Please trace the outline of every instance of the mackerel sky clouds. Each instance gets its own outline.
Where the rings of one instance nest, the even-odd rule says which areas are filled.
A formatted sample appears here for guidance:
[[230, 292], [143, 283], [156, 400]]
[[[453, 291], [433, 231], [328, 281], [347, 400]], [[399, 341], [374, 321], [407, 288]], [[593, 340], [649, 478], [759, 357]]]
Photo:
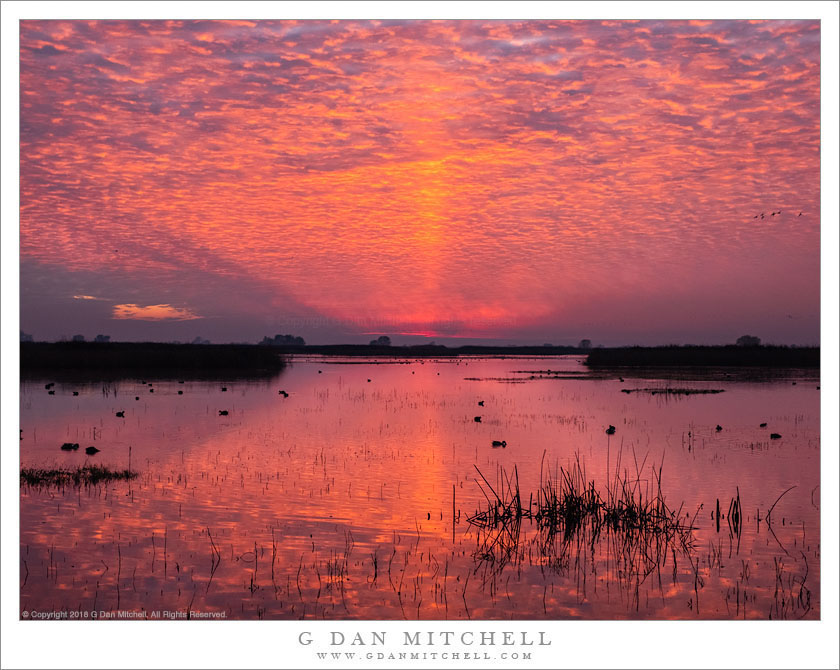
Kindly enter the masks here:
[[22, 21], [20, 49], [21, 327], [42, 340], [94, 330], [122, 339], [192, 339], [197, 334], [215, 341], [255, 341], [278, 332], [294, 332], [313, 342], [364, 341], [384, 332], [399, 341], [457, 337], [498, 341], [574, 343], [583, 336], [606, 344], [723, 343], [749, 332], [776, 343], [819, 342], [820, 216], [820, 25], [818, 21], [148, 21]]

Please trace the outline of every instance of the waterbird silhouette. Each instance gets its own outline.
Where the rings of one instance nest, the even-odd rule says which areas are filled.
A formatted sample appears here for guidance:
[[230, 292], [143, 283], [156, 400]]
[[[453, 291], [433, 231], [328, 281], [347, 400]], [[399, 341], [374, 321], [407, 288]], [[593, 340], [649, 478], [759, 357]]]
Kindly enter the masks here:
[[78, 391], [74, 391], [72, 392], [73, 396], [78, 396], [79, 394], [79, 392]]
[[228, 411], [226, 410], [219, 410], [219, 416], [226, 416], [228, 415]]
[[496, 440], [492, 440], [492, 446], [495, 447], [500, 447], [505, 448], [507, 444], [505, 440], [500, 441]]
[[221, 390], [222, 392], [226, 392], [227, 391], [227, 387], [221, 387]]
[[124, 411], [120, 411], [116, 412], [116, 417], [123, 418], [124, 418]]
[[54, 383], [49, 383], [45, 385], [45, 389], [49, 390], [50, 389], [56, 384]]
[[178, 395], [183, 395], [183, 391], [181, 390], [179, 390], [178, 393]]
[[475, 422], [481, 422], [481, 416], [475, 416], [474, 419]]
[[607, 435], [610, 435], [615, 434], [616, 429], [613, 425], [609, 425], [609, 426], [605, 431]]
[[53, 390], [49, 390], [48, 393], [50, 395], [55, 395], [55, 391]]
[[484, 401], [482, 400], [483, 401], [478, 401], [478, 405], [480, 406], [484, 406]]
[[770, 435], [770, 439], [780, 439], [781, 437], [781, 435], [777, 433], [771, 433]]
[[767, 427], [767, 423], [765, 422], [761, 423], [760, 422], [760, 427]]
[[139, 399], [139, 396], [135, 396], [135, 400], [139, 401], [140, 397]]
[[74, 451], [79, 449], [79, 444], [77, 443], [72, 443], [66, 442], [68, 443], [64, 443], [60, 446], [61, 450], [70, 451]]
[[100, 450], [93, 446], [90, 446], [85, 449], [85, 453], [88, 455], [93, 455], [99, 452]]
[[716, 432], [719, 432], [723, 430], [721, 425], [717, 425], [716, 428]]
[[286, 398], [290, 395], [284, 390], [280, 390], [278, 393]]

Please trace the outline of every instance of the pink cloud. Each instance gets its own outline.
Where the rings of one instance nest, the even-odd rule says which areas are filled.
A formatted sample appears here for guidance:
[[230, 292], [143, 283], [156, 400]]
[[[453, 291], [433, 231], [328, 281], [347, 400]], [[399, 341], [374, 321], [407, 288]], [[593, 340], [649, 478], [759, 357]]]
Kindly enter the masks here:
[[187, 309], [174, 307], [168, 304], [162, 304], [143, 306], [135, 304], [118, 304], [113, 307], [113, 318], [124, 320], [156, 321], [173, 320], [182, 321], [199, 319], [204, 318]]

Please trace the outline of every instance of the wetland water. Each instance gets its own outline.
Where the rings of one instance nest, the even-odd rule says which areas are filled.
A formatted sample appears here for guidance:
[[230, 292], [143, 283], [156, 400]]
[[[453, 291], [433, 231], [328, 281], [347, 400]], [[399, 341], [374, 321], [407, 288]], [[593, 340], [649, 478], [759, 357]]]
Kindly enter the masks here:
[[[589, 373], [578, 356], [551, 358], [466, 358], [437, 361], [298, 357], [275, 379], [254, 381], [124, 381], [113, 383], [56, 383], [50, 396], [42, 380], [21, 383], [21, 467], [70, 468], [91, 464], [126, 469], [138, 471], [136, 480], [63, 487], [21, 486], [21, 611], [222, 611], [227, 619], [322, 619], [715, 619], [820, 618], [819, 378], [817, 370], [768, 375], [710, 370], [677, 380], [639, 371]], [[492, 508], [517, 481], [523, 508], [535, 505], [542, 481], [564, 482], [564, 473], [579, 472], [604, 501], [615, 493], [644, 507], [660, 493], [673, 518], [694, 530], [673, 536], [653, 528], [639, 535], [619, 528], [576, 522], [567, 514], [551, 533], [534, 517], [479, 524], [474, 515]], [[634, 390], [667, 388], [724, 392], [679, 395]], [[79, 451], [61, 451], [64, 442], [80, 443]], [[88, 445], [101, 450], [91, 457], [83, 452]]]

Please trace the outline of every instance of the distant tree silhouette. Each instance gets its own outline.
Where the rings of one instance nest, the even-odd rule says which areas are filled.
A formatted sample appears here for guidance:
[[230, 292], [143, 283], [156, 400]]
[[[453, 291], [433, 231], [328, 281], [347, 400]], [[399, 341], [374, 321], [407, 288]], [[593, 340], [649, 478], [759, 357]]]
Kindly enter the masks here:
[[385, 346], [391, 346], [391, 340], [389, 336], [384, 335], [379, 337], [375, 340], [370, 340], [370, 345]]
[[578, 347], [580, 349], [590, 349], [592, 346], [591, 340], [587, 339], [583, 339], [579, 342]]
[[106, 343], [110, 341], [110, 336], [108, 335], [101, 334], [97, 334], [94, 340], [94, 342], [101, 343]]
[[34, 340], [33, 336], [32, 335], [21, 330], [20, 333], [20, 342], [33, 342]]
[[86, 340], [85, 339], [84, 335], [79, 334], [72, 336], [72, 341], [75, 342], [83, 342]]
[[301, 337], [288, 334], [283, 335], [278, 334], [271, 338], [266, 335], [260, 343], [261, 345], [272, 346], [305, 346], [305, 340]]
[[740, 337], [736, 340], [736, 345], [740, 346], [747, 347], [759, 346], [761, 342], [760, 338], [753, 336], [749, 335], [745, 335]]
[[210, 340], [202, 338], [201, 336], [198, 336], [190, 343], [196, 345], [200, 345], [211, 344]]

